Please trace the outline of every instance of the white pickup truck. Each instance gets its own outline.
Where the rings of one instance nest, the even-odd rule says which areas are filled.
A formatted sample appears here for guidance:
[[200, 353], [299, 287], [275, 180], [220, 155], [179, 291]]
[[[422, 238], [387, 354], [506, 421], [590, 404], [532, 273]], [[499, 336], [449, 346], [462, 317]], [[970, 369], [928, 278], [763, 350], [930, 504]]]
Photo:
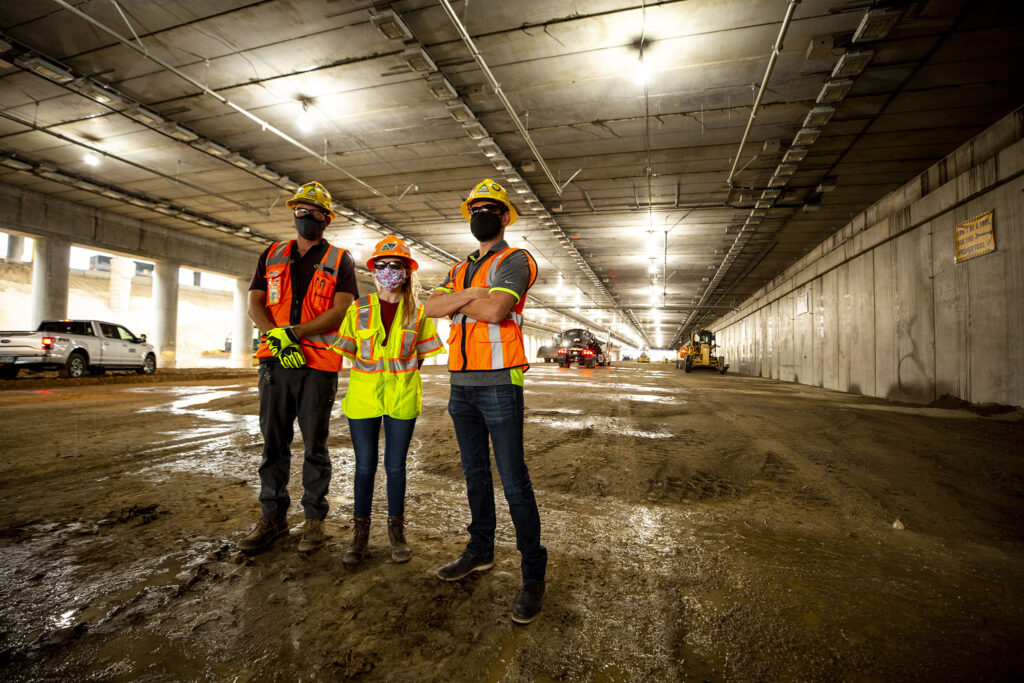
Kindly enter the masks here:
[[63, 377], [79, 378], [88, 373], [100, 374], [109, 369], [132, 369], [141, 374], [153, 374], [156, 369], [156, 357], [153, 345], [146, 343], [146, 336], [137, 337], [122, 325], [90, 320], [48, 320], [41, 322], [36, 331], [16, 332], [0, 332], [0, 379], [14, 379], [22, 368], [36, 370], [57, 369]]

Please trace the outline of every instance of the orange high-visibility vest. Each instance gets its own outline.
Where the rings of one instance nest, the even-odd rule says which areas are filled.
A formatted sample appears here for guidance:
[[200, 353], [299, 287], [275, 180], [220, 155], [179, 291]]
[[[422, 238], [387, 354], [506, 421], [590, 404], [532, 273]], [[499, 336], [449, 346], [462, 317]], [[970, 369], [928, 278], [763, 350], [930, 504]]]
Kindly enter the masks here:
[[[478, 321], [460, 313], [453, 314], [448, 344], [449, 348], [449, 370], [453, 372], [498, 370], [520, 367], [528, 369], [529, 365], [526, 355], [521, 327], [526, 297], [525, 291], [504, 319], [497, 324]], [[453, 292], [472, 287], [493, 287], [494, 277], [499, 265], [516, 251], [522, 251], [527, 257], [530, 270], [528, 290], [537, 277], [537, 265], [532, 256], [524, 250], [508, 247], [485, 258], [469, 282], [467, 278], [470, 261], [465, 260], [453, 266], [449, 274]]]
[[[293, 240], [288, 242], [277, 242], [272, 245], [267, 255], [266, 266], [267, 295], [266, 304], [276, 326], [289, 326], [292, 297], [290, 255], [295, 247]], [[303, 299], [300, 322], [308, 322], [330, 309], [334, 303], [334, 293], [341, 261], [347, 250], [329, 245], [317, 267]], [[338, 338], [335, 332], [300, 338], [300, 345], [309, 367], [320, 370], [338, 372], [341, 368], [341, 356], [331, 350], [330, 345]], [[264, 340], [257, 352], [257, 357], [262, 358], [273, 356]]]

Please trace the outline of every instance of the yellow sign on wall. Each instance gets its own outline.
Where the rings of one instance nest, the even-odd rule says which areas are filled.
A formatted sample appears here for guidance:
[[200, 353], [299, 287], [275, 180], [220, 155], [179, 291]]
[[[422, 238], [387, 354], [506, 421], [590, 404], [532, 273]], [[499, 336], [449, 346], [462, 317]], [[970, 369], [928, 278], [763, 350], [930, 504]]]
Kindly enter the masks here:
[[955, 262], [959, 263], [995, 251], [993, 210], [982, 215], [959, 224], [955, 228]]

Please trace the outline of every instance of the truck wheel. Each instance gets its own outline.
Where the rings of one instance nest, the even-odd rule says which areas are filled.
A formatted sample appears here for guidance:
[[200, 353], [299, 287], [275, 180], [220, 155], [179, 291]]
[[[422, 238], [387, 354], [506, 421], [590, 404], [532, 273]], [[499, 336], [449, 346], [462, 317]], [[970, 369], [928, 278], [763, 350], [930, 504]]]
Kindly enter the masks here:
[[79, 352], [75, 352], [70, 355], [63, 367], [59, 372], [61, 377], [78, 379], [82, 377], [86, 374], [87, 365], [85, 356]]
[[718, 356], [718, 367], [719, 373], [724, 375], [726, 373], [727, 367], [724, 361], [724, 356]]
[[684, 361], [684, 366], [683, 368], [686, 373], [692, 372], [692, 359], [688, 356]]
[[20, 369], [15, 366], [6, 366], [1, 368], [0, 369], [0, 379], [7, 380], [11, 380], [16, 378]]
[[155, 373], [156, 367], [156, 360], [154, 354], [147, 354], [142, 365], [135, 371], [139, 374], [151, 375]]

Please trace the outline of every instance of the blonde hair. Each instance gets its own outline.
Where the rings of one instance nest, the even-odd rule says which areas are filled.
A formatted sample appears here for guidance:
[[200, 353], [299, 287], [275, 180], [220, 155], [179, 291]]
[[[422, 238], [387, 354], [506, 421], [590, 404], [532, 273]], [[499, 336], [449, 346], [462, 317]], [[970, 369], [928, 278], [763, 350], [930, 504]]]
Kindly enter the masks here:
[[415, 325], [418, 306], [418, 299], [420, 291], [420, 285], [418, 275], [410, 269], [409, 275], [403, 283], [401, 287], [403, 308], [403, 317], [402, 324], [404, 329], [413, 329]]

